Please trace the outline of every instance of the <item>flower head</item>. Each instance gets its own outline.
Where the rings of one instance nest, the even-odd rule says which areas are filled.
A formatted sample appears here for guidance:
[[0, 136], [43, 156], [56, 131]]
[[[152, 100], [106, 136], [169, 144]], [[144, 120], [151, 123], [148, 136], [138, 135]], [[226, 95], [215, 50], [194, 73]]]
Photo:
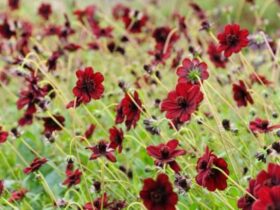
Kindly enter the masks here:
[[199, 85], [193, 85], [189, 83], [181, 83], [177, 84], [176, 89], [168, 93], [168, 94], [167, 98], [162, 101], [161, 107], [161, 111], [166, 111], [166, 118], [167, 118], [172, 120], [177, 119], [181, 122], [185, 122], [191, 119], [191, 114], [196, 110], [203, 99], [203, 94], [204, 93], [200, 92], [200, 88]]
[[36, 157], [32, 162], [29, 167], [24, 168], [23, 172], [26, 174], [28, 174], [32, 172], [36, 171], [43, 165], [47, 162], [47, 159], [45, 158], [40, 158]]
[[[77, 97], [76, 104], [78, 106], [82, 103], [86, 104], [90, 102], [91, 98], [96, 100], [101, 98], [103, 94], [104, 90], [104, 87], [102, 83], [103, 83], [104, 79], [103, 75], [99, 72], [94, 73], [93, 69], [91, 67], [87, 67], [83, 70], [78, 70], [76, 73], [78, 80], [76, 83], [76, 85], [73, 89], [73, 94]], [[74, 106], [74, 101], [72, 101], [66, 106], [69, 108]]]
[[93, 153], [90, 158], [90, 160], [94, 160], [102, 156], [105, 156], [108, 160], [112, 162], [116, 162], [116, 158], [114, 154], [114, 149], [110, 147], [109, 143], [104, 140], [100, 140], [97, 145], [91, 147], [87, 147], [87, 149], [90, 149]]
[[46, 20], [48, 20], [50, 15], [52, 14], [52, 8], [50, 4], [46, 3], [42, 3], [39, 7], [38, 10], [38, 14]]
[[234, 100], [236, 101], [238, 107], [245, 106], [247, 106], [248, 103], [253, 104], [254, 104], [253, 98], [252, 97], [245, 85], [245, 83], [241, 80], [240, 79], [239, 84], [233, 84], [232, 88]]
[[174, 139], [169, 141], [165, 144], [160, 144], [156, 146], [151, 145], [147, 147], [147, 153], [152, 157], [156, 159], [155, 161], [155, 165], [159, 166], [163, 166], [164, 164], [168, 164], [177, 174], [180, 170], [180, 167], [176, 161], [175, 158], [186, 154], [186, 151], [182, 149], [176, 149], [179, 143], [178, 140]]
[[123, 130], [120, 128], [119, 130], [118, 128], [114, 126], [115, 127], [110, 128], [109, 133], [110, 133], [109, 140], [110, 138], [110, 143], [109, 147], [114, 149], [118, 148], [118, 152], [121, 153], [122, 151], [122, 144], [124, 137]]
[[66, 172], [66, 176], [67, 176], [63, 183], [63, 185], [67, 185], [68, 189], [69, 188], [80, 183], [81, 181], [82, 172], [78, 169], [77, 169], [73, 171], [71, 171], [69, 170], [67, 174]]
[[196, 182], [200, 185], [206, 188], [210, 191], [215, 191], [216, 189], [221, 190], [225, 190], [227, 186], [227, 176], [225, 176], [225, 174], [229, 175], [229, 170], [228, 170], [226, 161], [222, 158], [219, 158], [214, 154], [206, 147], [206, 149], [204, 155], [198, 159], [196, 169], [198, 173], [196, 177]]
[[177, 74], [179, 77], [178, 83], [179, 82], [189, 82], [195, 84], [199, 84], [199, 80], [204, 81], [202, 80], [206, 80], [209, 76], [209, 74], [207, 70], [207, 64], [203, 62], [199, 62], [199, 60], [197, 59], [189, 60], [191, 59], [185, 58], [182, 63], [183, 65], [178, 68], [177, 70]]
[[226, 67], [227, 59], [227, 58], [223, 56], [221, 52], [218, 50], [218, 46], [214, 45], [216, 44], [210, 43], [208, 47], [208, 51], [207, 52], [209, 56], [209, 57], [213, 64], [217, 67], [224, 68]]
[[129, 129], [130, 131], [131, 127], [136, 127], [136, 125], [140, 117], [141, 112], [142, 104], [141, 100], [139, 99], [138, 92], [134, 90], [134, 94], [135, 95], [131, 96], [127, 93], [126, 92], [125, 96], [117, 107], [117, 113], [116, 120], [115, 120], [117, 124], [122, 122], [125, 121], [125, 124], [127, 128], [128, 131]]
[[175, 207], [178, 201], [178, 197], [176, 193], [173, 190], [172, 184], [169, 180], [168, 176], [165, 174], [159, 174], [156, 180], [151, 179], [153, 178], [148, 178], [144, 180], [144, 185], [140, 193], [140, 196], [144, 203], [145, 207], [149, 210], [153, 210], [157, 209], [164, 210], [173, 210], [177, 209]]
[[270, 132], [275, 129], [280, 128], [280, 125], [268, 125], [270, 124], [268, 120], [266, 120], [259, 118], [257, 118], [255, 119], [251, 121], [250, 121], [249, 125], [249, 129], [254, 133], [266, 133]]
[[0, 125], [0, 144], [6, 142], [7, 138], [9, 134], [7, 131], [2, 130], [2, 128]]
[[231, 53], [237, 53], [241, 51], [241, 49], [247, 46], [249, 42], [248, 38], [247, 38], [249, 33], [247, 29], [243, 29], [241, 30], [239, 25], [237, 24], [229, 24], [225, 26], [224, 30], [225, 31], [217, 35], [219, 41], [219, 45], [218, 49], [220, 52], [224, 51], [224, 52], [225, 57], [229, 57], [233, 54]]

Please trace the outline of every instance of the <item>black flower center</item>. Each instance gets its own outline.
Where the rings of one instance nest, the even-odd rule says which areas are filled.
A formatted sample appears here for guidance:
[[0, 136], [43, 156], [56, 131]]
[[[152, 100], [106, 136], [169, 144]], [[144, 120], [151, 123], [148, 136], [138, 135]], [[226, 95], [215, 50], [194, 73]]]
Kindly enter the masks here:
[[235, 34], [232, 34], [228, 35], [226, 39], [227, 45], [232, 46], [236, 46], [239, 40], [238, 36], [235, 35]]
[[107, 146], [104, 142], [100, 142], [98, 145], [98, 149], [100, 153], [105, 153], [106, 151]]
[[151, 192], [150, 195], [150, 197], [153, 203], [163, 203], [165, 200], [166, 195], [165, 197], [165, 191], [161, 189], [156, 189], [156, 190]]
[[207, 161], [202, 161], [199, 168], [203, 170], [206, 170], [207, 169], [207, 165], [208, 165]]
[[178, 106], [184, 109], [188, 107], [188, 104], [185, 98], [181, 96], [179, 97], [178, 97], [176, 101], [177, 101]]
[[83, 81], [82, 85], [82, 89], [87, 92], [90, 93], [94, 90], [95, 90], [95, 84], [93, 80], [89, 78], [85, 78]]
[[160, 152], [161, 152], [161, 155], [163, 159], [165, 159], [169, 158], [170, 153], [169, 152], [168, 148], [166, 146], [162, 148]]

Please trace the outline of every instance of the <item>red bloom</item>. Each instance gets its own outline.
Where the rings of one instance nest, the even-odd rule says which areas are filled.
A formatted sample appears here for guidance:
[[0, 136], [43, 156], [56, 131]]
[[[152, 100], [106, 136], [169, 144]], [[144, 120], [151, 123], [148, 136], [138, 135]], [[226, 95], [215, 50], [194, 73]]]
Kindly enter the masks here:
[[256, 118], [255, 120], [251, 121], [249, 125], [249, 129], [254, 133], [260, 132], [258, 133], [267, 133], [272, 131], [272, 130], [280, 128], [280, 125], [275, 125], [269, 126], [269, 122], [268, 120], [264, 120], [260, 118]]
[[179, 143], [178, 140], [174, 139], [169, 141], [165, 144], [160, 144], [156, 146], [154, 146], [152, 145], [147, 147], [147, 153], [152, 157], [156, 159], [155, 161], [155, 165], [163, 167], [162, 166], [165, 164], [167, 164], [177, 173], [181, 170], [179, 165], [178, 164], [175, 159], [176, 157], [181, 156], [186, 154], [186, 151], [182, 149], [176, 149]]
[[94, 124], [90, 124], [85, 132], [83, 136], [87, 139], [89, 139], [91, 137], [95, 130], [96, 126]]
[[104, 192], [103, 196], [101, 196], [93, 201], [93, 203], [89, 202], [84, 205], [83, 208], [85, 210], [99, 210], [108, 208], [110, 205], [109, 201], [108, 200], [107, 194], [105, 193]]
[[42, 3], [38, 9], [38, 14], [46, 20], [48, 20], [50, 15], [52, 14], [52, 8], [50, 4], [46, 3]]
[[240, 26], [236, 24], [229, 24], [225, 26], [224, 31], [223, 33], [218, 34], [219, 45], [218, 49], [220, 52], [224, 51], [224, 52], [225, 57], [229, 57], [233, 54], [231, 53], [236, 53], [240, 52], [242, 48], [246, 47], [248, 45], [249, 41], [247, 37], [249, 33], [247, 29], [240, 30]]
[[200, 92], [200, 87], [197, 85], [193, 85], [189, 83], [178, 83], [175, 90], [168, 93], [168, 98], [164, 99], [161, 105], [161, 111], [166, 111], [166, 118], [173, 120], [174, 119], [179, 119], [180, 122], [184, 122], [188, 121], [191, 117], [191, 114], [196, 110], [203, 99], [203, 94], [204, 93]]
[[268, 86], [272, 84], [272, 81], [269, 81], [265, 76], [257, 74], [258, 73], [253, 73], [251, 74], [250, 75], [250, 79], [252, 84], [257, 83], [259, 84]]
[[140, 11], [130, 11], [130, 12], [122, 17], [122, 20], [125, 25], [125, 27], [129, 32], [134, 33], [139, 33], [143, 30], [142, 29], [146, 24], [148, 20], [148, 16], [139, 12]]
[[105, 156], [108, 160], [112, 162], [116, 162], [116, 158], [114, 154], [114, 149], [109, 147], [109, 143], [103, 140], [102, 140], [98, 142], [98, 144], [92, 147], [87, 147], [87, 149], [90, 149], [93, 153], [90, 158], [90, 160], [93, 160], [98, 158], [102, 156]]
[[173, 190], [172, 184], [169, 180], [168, 176], [165, 174], [159, 174], [156, 180], [151, 179], [153, 178], [148, 178], [144, 180], [144, 185], [141, 191], [140, 192], [140, 196], [144, 203], [145, 207], [149, 210], [174, 210], [176, 209], [176, 205], [178, 201], [178, 197], [176, 193]]
[[20, 0], [8, 0], [8, 5], [11, 10], [15, 10], [19, 8], [19, 6]]
[[81, 179], [82, 173], [79, 169], [74, 170], [76, 171], [67, 171], [70, 172], [66, 174], [67, 176], [68, 177], [64, 180], [63, 185], [67, 185], [68, 189], [69, 188], [80, 183]]
[[[164, 27], [159, 27], [155, 29], [152, 35], [156, 42], [156, 49], [163, 49], [165, 45], [165, 44], [169, 44], [168, 45], [167, 49], [168, 48], [174, 45], [177, 40], [179, 39], [179, 35], [176, 32], [171, 35], [170, 33], [172, 29], [166, 26], [162, 26]], [[168, 36], [171, 36], [169, 42], [170, 43], [166, 43]]]
[[[270, 164], [269, 162], [267, 171], [264, 170], [260, 171], [255, 179], [250, 180], [249, 185], [249, 189], [247, 189], [247, 192], [251, 194], [253, 196], [251, 196], [247, 194], [239, 199], [238, 202], [238, 207], [243, 209], [244, 210], [264, 209], [264, 210], [269, 208], [262, 207], [267, 205], [273, 205], [270, 207], [275, 207], [275, 203], [271, 202], [270, 198], [268, 198], [272, 195], [270, 194], [271, 190], [275, 188], [280, 186], [280, 165], [271, 163]], [[273, 201], [279, 200], [279, 198], [273, 197], [276, 199]], [[273, 209], [279, 209], [277, 208], [270, 208]], [[278, 190], [278, 196], [280, 195]]]
[[207, 52], [208, 54], [210, 59], [217, 68], [219, 67], [221, 68], [225, 68], [226, 66], [227, 60], [218, 49], [218, 48], [215, 44], [211, 43], [210, 43], [208, 47], [208, 51]]
[[9, 24], [7, 19], [4, 19], [4, 21], [1, 25], [0, 23], [0, 34], [3, 38], [8, 39], [12, 38], [11, 37], [16, 35], [15, 31], [12, 30], [10, 26], [10, 24]]
[[119, 129], [114, 126], [114, 127], [109, 130], [110, 135], [109, 140], [110, 138], [110, 143], [109, 147], [114, 149], [118, 148], [118, 152], [121, 153], [122, 151], [122, 144], [124, 137], [123, 130], [121, 128]]
[[27, 190], [23, 188], [21, 189], [20, 189], [16, 191], [12, 192], [12, 193], [9, 199], [7, 200], [12, 203], [13, 203], [13, 202], [22, 200], [25, 196], [25, 195], [27, 192]]
[[46, 63], [47, 66], [49, 71], [51, 71], [56, 70], [57, 62], [59, 58], [63, 55], [63, 51], [62, 50], [59, 50], [52, 52], [52, 54], [48, 59]]
[[265, 187], [264, 187], [258, 191], [258, 198], [253, 205], [252, 210], [276, 210], [280, 209], [280, 186], [276, 186], [271, 188]]
[[7, 131], [3, 131], [1, 125], [0, 127], [0, 144], [6, 142], [7, 138], [9, 134]]
[[[73, 94], [77, 97], [76, 106], [78, 106], [82, 103], [86, 104], [90, 102], [91, 98], [96, 100], [101, 98], [103, 94], [104, 90], [104, 87], [102, 83], [104, 79], [103, 75], [99, 72], [94, 73], [93, 69], [91, 67], [87, 67], [83, 70], [78, 70], [76, 73], [78, 80], [76, 83], [76, 85], [73, 89]], [[74, 105], [74, 101], [71, 101], [67, 106], [67, 108], [73, 107]]]
[[245, 106], [247, 106], [247, 103], [254, 104], [253, 98], [252, 98], [250, 93], [248, 91], [243, 81], [241, 80], [239, 80], [239, 84], [233, 84], [232, 88], [234, 100], [236, 101], [238, 107]]
[[[219, 158], [214, 154], [206, 147], [206, 150], [204, 155], [198, 159], [196, 169], [198, 173], [196, 177], [196, 181], [199, 185], [204, 187], [208, 189], [209, 191], [222, 190], [226, 189], [227, 185], [227, 181], [226, 183], [227, 178], [228, 177], [223, 174], [229, 174], [229, 170], [228, 170], [226, 161], [222, 158]], [[216, 167], [220, 169], [220, 170], [219, 170], [213, 167]], [[224, 173], [220, 171], [221, 169]]]
[[122, 122], [125, 121], [125, 124], [127, 128], [127, 130], [130, 130], [131, 127], [136, 127], [136, 125], [138, 121], [140, 118], [141, 110], [140, 110], [142, 107], [142, 103], [139, 98], [138, 96], [138, 92], [136, 90], [134, 93], [133, 100], [126, 92], [125, 96], [117, 107], [117, 113], [116, 120], [115, 120], [117, 124]]
[[42, 119], [44, 122], [44, 129], [43, 133], [46, 134], [51, 134], [55, 131], [59, 131], [63, 129], [62, 128], [61, 126], [65, 126], [64, 125], [65, 118], [63, 116], [59, 115], [53, 115], [53, 119], [52, 117], [43, 117]]
[[41, 159], [37, 157], [32, 161], [32, 162], [29, 167], [24, 168], [23, 172], [26, 174], [28, 174], [32, 172], [36, 171], [43, 165], [47, 162], [47, 159], [45, 158], [41, 158]]
[[207, 79], [209, 76], [209, 74], [207, 70], [207, 64], [203, 62], [199, 62], [199, 60], [197, 59], [189, 60], [191, 59], [185, 58], [182, 63], [183, 65], [178, 68], [177, 70], [177, 74], [179, 77], [178, 82], [188, 82], [196, 84], [199, 84], [199, 79], [202, 81]]
[[269, 163], [268, 166], [268, 170], [266, 171], [263, 170], [259, 172], [259, 173], [256, 178], [256, 183], [255, 192], [256, 194], [258, 190], [264, 186], [267, 187], [280, 186], [280, 165], [271, 163]]
[[255, 187], [256, 183], [255, 179], [251, 179], [249, 182], [249, 188], [247, 190], [248, 193], [250, 193], [250, 196], [249, 194], [245, 194], [244, 196], [239, 199], [237, 203], [238, 207], [239, 208], [243, 210], [252, 210], [252, 206], [255, 200], [252, 196], [256, 196], [254, 195], [255, 191]]
[[64, 46], [64, 49], [70, 52], [74, 52], [80, 49], [81, 47], [81, 46], [74, 43], [68, 43], [68, 44]]

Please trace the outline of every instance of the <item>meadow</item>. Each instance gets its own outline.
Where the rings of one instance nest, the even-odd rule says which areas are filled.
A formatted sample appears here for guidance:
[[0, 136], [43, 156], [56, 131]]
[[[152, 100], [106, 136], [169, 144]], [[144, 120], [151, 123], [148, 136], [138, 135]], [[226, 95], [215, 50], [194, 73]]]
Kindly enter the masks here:
[[67, 209], [92, 210], [201, 210], [280, 210], [280, 59], [280, 0], [274, 0], [127, 0], [33, 0], [0, 0], [0, 200], [0, 209], [39, 210]]

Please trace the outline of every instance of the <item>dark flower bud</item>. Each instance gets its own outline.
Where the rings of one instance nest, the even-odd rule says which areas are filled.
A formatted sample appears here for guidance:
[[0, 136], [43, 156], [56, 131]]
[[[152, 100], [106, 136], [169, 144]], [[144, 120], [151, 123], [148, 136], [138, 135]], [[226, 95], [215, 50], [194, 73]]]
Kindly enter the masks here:
[[280, 153], [280, 142], [274, 142], [272, 145], [272, 149], [275, 150], [279, 155]]
[[229, 131], [231, 129], [230, 122], [228, 119], [223, 119], [222, 124], [223, 128], [227, 131]]
[[184, 193], [188, 192], [191, 187], [191, 180], [188, 176], [184, 176], [177, 174], [175, 176], [175, 185], [179, 190], [180, 193], [184, 194]]

